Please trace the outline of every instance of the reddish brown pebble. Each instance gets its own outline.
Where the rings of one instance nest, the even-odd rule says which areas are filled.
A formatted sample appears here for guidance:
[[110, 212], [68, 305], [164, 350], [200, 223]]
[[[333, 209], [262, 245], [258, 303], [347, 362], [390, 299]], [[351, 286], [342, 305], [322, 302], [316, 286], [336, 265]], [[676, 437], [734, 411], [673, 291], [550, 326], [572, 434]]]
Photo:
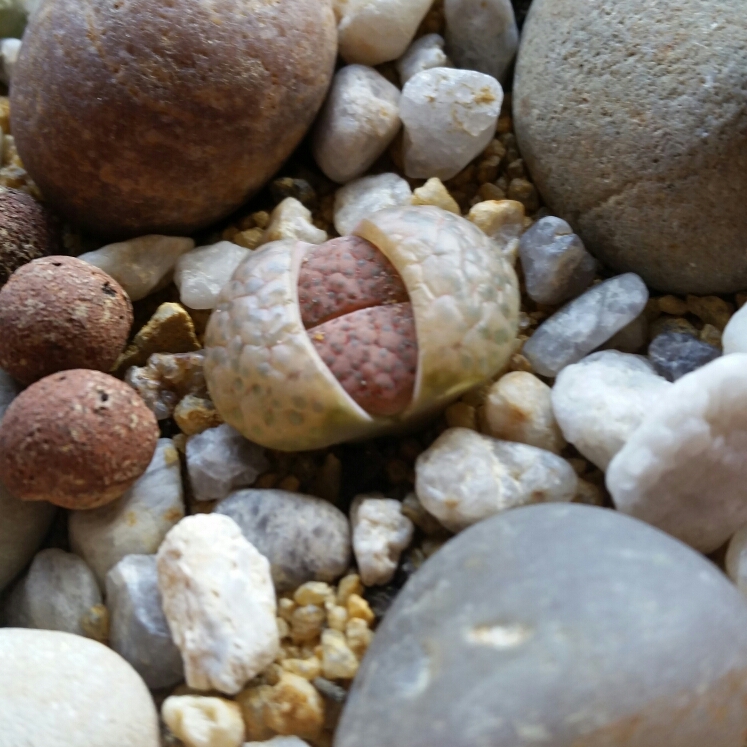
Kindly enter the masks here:
[[408, 301], [409, 297], [403, 282], [393, 265], [372, 243], [354, 236], [347, 236], [329, 241], [310, 249], [303, 261], [298, 280], [299, 301], [303, 325], [309, 329], [329, 320], [360, 309], [381, 305]]
[[59, 252], [58, 226], [55, 220], [46, 208], [26, 193], [11, 188], [0, 188], [0, 286], [4, 285], [15, 270], [34, 259]]
[[132, 389], [121, 381], [101, 372], [79, 369], [53, 374], [32, 385], [18, 396], [7, 410], [0, 426], [0, 472], [3, 482], [12, 495], [27, 501], [46, 500], [64, 508], [87, 509], [102, 506], [120, 497], [146, 469], [154, 453], [159, 433], [156, 418]]
[[133, 319], [132, 305], [125, 292], [115, 280], [97, 267], [72, 257], [54, 256], [33, 261], [16, 271], [0, 291], [0, 366], [21, 383], [28, 384], [57, 371], [78, 368], [85, 368], [110, 371], [125, 345]]
[[412, 398], [417, 367], [418, 350], [415, 325], [411, 303], [402, 303], [360, 310], [332, 320], [310, 331], [309, 335], [319, 355], [354, 401], [371, 415], [392, 416], [404, 410]]

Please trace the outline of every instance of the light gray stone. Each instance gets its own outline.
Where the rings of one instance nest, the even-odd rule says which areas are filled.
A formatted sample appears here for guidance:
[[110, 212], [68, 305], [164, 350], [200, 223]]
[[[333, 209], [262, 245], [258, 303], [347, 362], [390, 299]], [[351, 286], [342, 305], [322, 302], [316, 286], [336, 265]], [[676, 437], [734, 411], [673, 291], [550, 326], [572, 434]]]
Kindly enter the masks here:
[[595, 277], [596, 269], [596, 261], [585, 249], [582, 241], [572, 230], [567, 222], [558, 218], [549, 216], [541, 219], [527, 230], [522, 236], [519, 243], [519, 253], [525, 277], [527, 293], [535, 302], [554, 306], [577, 296], [589, 287]]
[[24, 502], [9, 494], [0, 482], [0, 592], [4, 589], [31, 559], [41, 544], [50, 526], [55, 513], [55, 506], [46, 502]]
[[449, 54], [458, 67], [488, 74], [499, 80], [504, 80], [518, 48], [519, 34], [511, 0], [445, 0], [444, 5], [447, 48]]
[[9, 87], [11, 81], [16, 62], [21, 48], [21, 40], [16, 38], [5, 38], [0, 41], [0, 80]]
[[404, 158], [406, 176], [413, 178], [426, 178], [437, 177], [444, 181], [453, 177], [458, 173], [489, 144], [495, 132], [503, 98], [503, 90], [495, 78], [478, 72], [448, 68], [432, 68], [414, 75], [404, 86], [400, 102], [400, 116], [404, 126]]
[[312, 146], [314, 158], [321, 169], [332, 181], [345, 183], [363, 174], [385, 150], [400, 129], [399, 108], [400, 91], [377, 71], [370, 67], [359, 65], [349, 65], [340, 69], [335, 76], [325, 104], [317, 119]]
[[729, 542], [724, 563], [727, 574], [745, 596], [747, 596], [747, 524], [736, 532]]
[[174, 685], [183, 679], [184, 671], [180, 652], [173, 640], [162, 607], [161, 593], [158, 588], [158, 579], [155, 555], [128, 555], [117, 563], [108, 573], [106, 579], [106, 596], [110, 617], [110, 646], [133, 666], [150, 688], [159, 689]]
[[743, 353], [747, 352], [747, 304], [745, 304], [730, 318], [723, 331], [722, 340], [723, 350], [724, 354], [739, 353]]
[[278, 591], [291, 590], [308, 581], [314, 580], [332, 582], [344, 574], [349, 566], [351, 558], [350, 528], [346, 516], [329, 502], [313, 497], [281, 490], [250, 489], [235, 492], [217, 505], [214, 512], [228, 516], [238, 524], [244, 536], [270, 561], [273, 581]]
[[251, 485], [262, 472], [269, 466], [263, 448], [249, 441], [230, 426], [225, 424], [209, 429], [189, 439], [186, 450], [187, 469], [195, 500], [213, 500], [225, 498], [231, 491], [237, 488]]
[[156, 552], [166, 534], [185, 514], [179, 455], [171, 439], [159, 439], [154, 455], [146, 471], [138, 480], [119, 500], [97, 509], [71, 512], [67, 521], [72, 549], [86, 560], [94, 572], [102, 589], [109, 570], [127, 555], [138, 554], [150, 555]]
[[82, 624], [84, 617], [93, 606], [101, 604], [102, 598], [95, 576], [84, 560], [74, 554], [55, 548], [40, 551], [35, 557], [26, 575], [16, 586], [7, 603], [6, 618], [8, 626], [61, 631], [83, 636], [87, 633]]
[[744, 458], [747, 442], [747, 354], [736, 353], [715, 360], [676, 381], [649, 412], [611, 462], [606, 474], [606, 484], [617, 509], [650, 523], [705, 553], [716, 550], [747, 522], [747, 502], [744, 497], [747, 480], [747, 462]]
[[160, 747], [157, 713], [149, 691], [132, 667], [108, 647], [89, 639], [61, 632], [11, 628], [0, 631], [0, 747]]
[[465, 428], [451, 428], [443, 432], [431, 446], [418, 457], [415, 468], [415, 491], [424, 508], [449, 530], [456, 532], [498, 513], [531, 503], [554, 501], [572, 501], [577, 489], [577, 477], [569, 463], [553, 453], [526, 444], [498, 440]]
[[433, 33], [419, 38], [412, 43], [408, 49], [397, 62], [397, 67], [400, 77], [401, 86], [416, 74], [425, 70], [437, 67], [453, 67], [453, 64], [444, 51], [445, 40], [439, 34]]
[[747, 216], [743, 196], [747, 190], [747, 120], [741, 115], [747, 105], [747, 22], [743, 0], [707, 2], [700, 0], [625, 0], [591, 3], [586, 0], [535, 0], [524, 25], [513, 90], [514, 121], [519, 147], [535, 183], [552, 212], [569, 221], [593, 254], [618, 272], [634, 271], [653, 287], [670, 292], [703, 294], [738, 291], [747, 287]]
[[410, 205], [412, 197], [412, 191], [407, 181], [392, 172], [370, 176], [365, 176], [350, 182], [336, 191], [334, 209], [334, 225], [340, 235], [350, 234], [363, 219], [384, 208]]
[[452, 539], [413, 575], [380, 625], [351, 689], [335, 738], [334, 747], [538, 747], [613, 747], [741, 747], [747, 722], [747, 604], [737, 590], [707, 559], [649, 526], [607, 509], [568, 504], [525, 507], [488, 519]]
[[538, 374], [550, 377], [556, 376], [564, 367], [578, 361], [608, 340], [641, 313], [648, 299], [648, 291], [641, 278], [631, 272], [614, 277], [595, 286], [563, 307], [540, 326], [525, 344], [522, 351]]
[[552, 405], [555, 417], [567, 441], [574, 445], [580, 453], [602, 470], [606, 470], [611, 460], [671, 386], [670, 382], [657, 374], [649, 362], [643, 357], [610, 350], [595, 353], [563, 369], [558, 376], [552, 389]]

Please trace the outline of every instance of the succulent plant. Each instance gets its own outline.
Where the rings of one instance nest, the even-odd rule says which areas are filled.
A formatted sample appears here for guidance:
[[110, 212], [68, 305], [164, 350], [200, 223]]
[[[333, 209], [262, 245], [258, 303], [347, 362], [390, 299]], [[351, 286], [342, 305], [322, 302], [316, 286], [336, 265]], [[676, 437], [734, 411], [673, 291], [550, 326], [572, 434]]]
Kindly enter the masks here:
[[[299, 278], [305, 274], [304, 261], [320, 252], [336, 252], [299, 241], [275, 241], [254, 252], [239, 267], [222, 292], [207, 329], [205, 373], [211, 395], [223, 419], [252, 441], [280, 450], [309, 450], [348, 440], [395, 431], [432, 415], [469, 389], [498, 373], [513, 351], [519, 304], [517, 276], [492, 241], [471, 222], [435, 207], [417, 206], [382, 210], [361, 221], [353, 234], [371, 244], [385, 259], [348, 257], [354, 269], [341, 274], [354, 282], [351, 272], [377, 264], [366, 289], [347, 302], [334, 286], [334, 266], [322, 274], [331, 285], [318, 288], [321, 294], [341, 296], [340, 303], [326, 314], [309, 304], [308, 292], [299, 295]], [[368, 294], [373, 284], [381, 291]], [[400, 354], [414, 361], [396, 360]]]

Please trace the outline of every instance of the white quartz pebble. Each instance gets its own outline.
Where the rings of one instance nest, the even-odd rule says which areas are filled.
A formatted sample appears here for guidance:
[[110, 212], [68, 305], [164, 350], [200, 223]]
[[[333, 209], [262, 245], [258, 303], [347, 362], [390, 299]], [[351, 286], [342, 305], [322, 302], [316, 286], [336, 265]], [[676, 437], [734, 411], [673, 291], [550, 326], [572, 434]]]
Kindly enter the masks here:
[[157, 553], [158, 583], [163, 599], [163, 609], [173, 637], [182, 654], [187, 685], [198, 690], [214, 689], [224, 693], [235, 694], [251, 679], [274, 661], [279, 648], [275, 591], [271, 579], [269, 562], [244, 538], [238, 525], [228, 517], [215, 514], [198, 514], [185, 518], [170, 531]]
[[196, 500], [220, 500], [237, 488], [250, 486], [269, 465], [261, 447], [249, 441], [226, 423], [214, 428], [208, 429], [188, 440], [186, 450], [187, 469], [193, 493]]
[[162, 282], [174, 268], [179, 258], [185, 253], [194, 248], [194, 240], [187, 238], [157, 235], [149, 235], [107, 245], [97, 250], [80, 255], [80, 259], [98, 267], [113, 277], [124, 289], [132, 301], [140, 300], [158, 288]]
[[610, 339], [613, 335], [632, 321], [642, 312], [648, 299], [648, 289], [640, 277], [632, 272], [611, 278], [593, 287], [563, 307], [540, 326], [525, 344], [522, 351], [538, 374], [553, 378], [566, 366], [576, 362]]
[[192, 309], [213, 309], [217, 304], [217, 298], [224, 285], [229, 281], [234, 271], [252, 251], [228, 241], [221, 241], [211, 245], [197, 247], [180, 257], [175, 268], [174, 281], [179, 290], [181, 303]]
[[421, 22], [432, 5], [433, 0], [334, 0], [335, 9], [338, 20], [338, 39], [339, 53], [346, 62], [376, 65], [399, 58], [405, 51], [412, 40]]
[[723, 331], [722, 338], [723, 354], [737, 353], [747, 353], [747, 304], [745, 304], [730, 318]]
[[324, 243], [328, 237], [326, 232], [313, 225], [311, 211], [295, 198], [287, 197], [276, 206], [270, 215], [270, 221], [263, 235], [262, 244], [281, 240], [292, 239], [314, 244]]
[[747, 501], [744, 496], [747, 479], [747, 355], [736, 353], [719, 358], [676, 381], [650, 411], [609, 465], [606, 476], [607, 487], [618, 510], [654, 525], [704, 553], [717, 549], [747, 522]]
[[244, 737], [244, 726], [239, 705], [235, 702], [216, 697], [190, 696], [169, 696], [163, 703], [161, 712], [163, 720], [170, 730], [176, 736], [188, 747], [241, 747]]
[[355, 64], [342, 67], [335, 76], [325, 104], [317, 120], [313, 141], [313, 154], [317, 163], [326, 176], [337, 183], [345, 183], [363, 174], [385, 150], [400, 129], [399, 108], [400, 91], [377, 71], [370, 67]]
[[334, 225], [340, 235], [350, 234], [361, 220], [384, 208], [401, 206], [410, 204], [412, 197], [412, 191], [407, 181], [394, 173], [386, 173], [377, 175], [364, 177], [350, 182], [336, 191], [334, 210]]
[[627, 441], [646, 416], [671, 387], [671, 383], [656, 373], [652, 366], [645, 358], [612, 350], [607, 350], [590, 355], [560, 372], [552, 389], [552, 403], [555, 416], [566, 439], [576, 447], [580, 453], [602, 470], [606, 470], [611, 460]]
[[27, 574], [14, 589], [7, 606], [6, 620], [9, 626], [61, 631], [79, 635], [87, 635], [82, 623], [85, 615], [94, 606], [102, 603], [102, 599], [95, 576], [85, 562], [79, 556], [54, 548], [39, 551], [35, 557]]
[[166, 534], [184, 515], [184, 504], [179, 455], [171, 439], [159, 439], [152, 459], [146, 471], [120, 499], [98, 509], [71, 511], [68, 520], [71, 548], [86, 560], [103, 588], [108, 571], [127, 555], [149, 555], [155, 553]]
[[447, 50], [458, 67], [488, 74], [500, 80], [504, 79], [518, 48], [519, 35], [511, 0], [445, 0], [444, 4]]
[[4, 628], [0, 632], [0, 747], [156, 747], [160, 745], [157, 713], [150, 693], [142, 680], [127, 662], [105, 645], [84, 637], [57, 631]]
[[503, 90], [495, 78], [478, 72], [445, 68], [433, 68], [416, 74], [405, 84], [400, 101], [400, 116], [404, 125], [404, 158], [406, 176], [413, 178], [428, 178], [436, 176], [443, 180], [450, 179], [458, 173], [489, 144], [495, 132], [503, 98]]
[[416, 74], [425, 70], [437, 67], [453, 67], [453, 64], [444, 51], [445, 40], [438, 34], [432, 33], [415, 40], [397, 62], [397, 68], [400, 76], [401, 86]]
[[733, 536], [729, 542], [725, 559], [725, 568], [728, 576], [737, 586], [743, 594], [747, 595], [747, 524], [737, 531]]
[[109, 645], [134, 667], [150, 688], [157, 689], [173, 686], [183, 679], [183, 666], [180, 653], [174, 642], [162, 609], [162, 598], [159, 590], [155, 555], [128, 555], [116, 564], [108, 573], [106, 579], [106, 599], [110, 617]]
[[557, 453], [565, 446], [565, 441], [553, 413], [550, 387], [530, 373], [518, 371], [506, 374], [491, 386], [485, 401], [485, 414], [488, 434], [496, 438], [523, 443]]
[[369, 586], [386, 584], [391, 580], [396, 570], [401, 553], [409, 544], [413, 536], [414, 524], [402, 512], [402, 504], [397, 500], [385, 498], [377, 494], [358, 496], [354, 501], [351, 509], [353, 550], [356, 558], [358, 570], [364, 585]]
[[575, 497], [578, 478], [569, 463], [550, 452], [528, 445], [498, 440], [464, 428], [452, 428], [447, 430], [417, 459], [415, 491], [423, 506], [447, 528], [457, 532], [481, 520], [505, 510], [532, 503], [570, 501]]
[[10, 85], [14, 69], [21, 47], [21, 40], [16, 38], [5, 38], [0, 41], [0, 79], [6, 86]]

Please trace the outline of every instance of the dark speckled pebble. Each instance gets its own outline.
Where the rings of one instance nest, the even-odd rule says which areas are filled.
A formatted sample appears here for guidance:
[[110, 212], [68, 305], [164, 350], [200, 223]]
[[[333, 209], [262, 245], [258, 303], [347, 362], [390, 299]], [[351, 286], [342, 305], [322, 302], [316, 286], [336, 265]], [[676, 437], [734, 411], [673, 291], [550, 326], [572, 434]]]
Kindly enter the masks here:
[[654, 339], [649, 346], [648, 357], [657, 372], [670, 381], [675, 381], [685, 375], [703, 366], [721, 355], [721, 351], [714, 346], [704, 342], [686, 333], [674, 332], [665, 332]]
[[233, 493], [218, 504], [214, 512], [228, 516], [236, 522], [249, 542], [270, 561], [273, 580], [278, 591], [290, 590], [310, 580], [333, 582], [348, 570], [351, 558], [350, 531], [347, 518], [340, 510], [322, 499], [281, 490], [247, 489]]

